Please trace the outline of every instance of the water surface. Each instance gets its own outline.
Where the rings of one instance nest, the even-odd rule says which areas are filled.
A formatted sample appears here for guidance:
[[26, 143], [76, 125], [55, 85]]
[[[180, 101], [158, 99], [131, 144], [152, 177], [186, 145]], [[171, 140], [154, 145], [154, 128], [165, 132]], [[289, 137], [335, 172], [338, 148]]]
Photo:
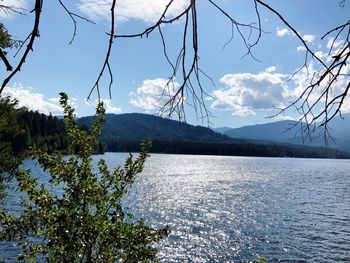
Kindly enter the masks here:
[[[159, 258], [164, 262], [246, 262], [264, 255], [268, 262], [350, 262], [350, 160], [307, 159], [206, 156], [172, 155], [153, 154], [146, 163], [144, 171], [136, 180], [123, 205], [138, 217], [143, 217], [151, 226], [160, 227], [168, 224], [173, 232], [159, 244]], [[111, 167], [121, 163], [127, 155], [122, 153], [107, 153], [102, 156], [94, 156], [95, 160], [103, 157]], [[7, 202], [7, 209], [16, 210], [18, 194], [10, 193]], [[33, 166], [33, 161], [26, 161], [25, 166], [30, 167], [38, 174], [42, 173], [38, 167]], [[3, 244], [0, 255], [6, 253]]]

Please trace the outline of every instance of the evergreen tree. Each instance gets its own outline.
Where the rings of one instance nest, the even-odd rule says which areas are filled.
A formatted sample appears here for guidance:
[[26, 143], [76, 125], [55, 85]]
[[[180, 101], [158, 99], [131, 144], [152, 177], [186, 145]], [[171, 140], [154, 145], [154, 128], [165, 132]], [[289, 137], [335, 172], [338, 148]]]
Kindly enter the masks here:
[[[23, 132], [21, 128], [16, 121], [17, 115], [24, 110], [22, 109], [16, 109], [18, 102], [15, 100], [10, 100], [10, 98], [0, 98], [0, 199], [4, 198], [5, 188], [5, 181], [9, 180], [16, 173], [18, 165], [20, 164], [23, 158], [22, 154], [15, 150], [22, 147], [17, 140], [23, 139]], [[19, 142], [23, 144], [23, 141]]]

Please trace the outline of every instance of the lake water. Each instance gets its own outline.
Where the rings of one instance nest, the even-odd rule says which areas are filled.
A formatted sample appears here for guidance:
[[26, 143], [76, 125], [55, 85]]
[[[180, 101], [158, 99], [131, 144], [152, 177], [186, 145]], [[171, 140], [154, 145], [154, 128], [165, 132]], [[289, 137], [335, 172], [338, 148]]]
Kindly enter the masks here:
[[[293, 158], [262, 158], [240, 157], [172, 155], [153, 154], [146, 163], [144, 171], [137, 179], [125, 200], [125, 207], [139, 217], [143, 217], [150, 225], [161, 227], [168, 224], [172, 231], [169, 237], [159, 243], [159, 258], [164, 262], [245, 262], [264, 256], [268, 262], [350, 262], [350, 160], [301, 159]], [[102, 156], [93, 156], [96, 160], [103, 157], [111, 167], [122, 163], [127, 155], [123, 153], [107, 153]], [[5, 248], [7, 244], [1, 243], [0, 258], [4, 258], [5, 262], [10, 262], [10, 256], [17, 248]], [[6, 205], [8, 209], [16, 210], [18, 203], [18, 194], [10, 192]], [[26, 161], [25, 166], [30, 167], [37, 174], [41, 173], [39, 168], [33, 166], [33, 161]]]

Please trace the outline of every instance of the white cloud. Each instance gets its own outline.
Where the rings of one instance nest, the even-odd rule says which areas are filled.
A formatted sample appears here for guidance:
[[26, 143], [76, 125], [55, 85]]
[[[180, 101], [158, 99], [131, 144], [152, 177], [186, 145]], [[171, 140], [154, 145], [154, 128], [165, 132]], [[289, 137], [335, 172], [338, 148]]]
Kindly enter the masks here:
[[292, 95], [285, 83], [286, 75], [274, 72], [278, 67], [270, 67], [257, 74], [245, 73], [227, 74], [222, 77], [220, 81], [228, 87], [226, 88], [216, 90], [211, 94], [215, 99], [211, 106], [212, 108], [222, 110], [231, 110], [233, 115], [238, 115], [242, 116], [251, 115], [256, 115], [255, 110], [267, 110], [273, 108], [273, 106], [282, 106]]
[[[113, 114], [120, 113], [122, 111], [121, 107], [118, 107], [113, 105], [111, 100], [106, 98], [107, 99], [99, 99], [103, 102], [103, 106], [105, 109], [107, 114], [108, 113], [115, 113]], [[93, 103], [85, 99], [84, 101], [86, 105], [91, 106], [97, 107], [96, 106], [99, 100], [97, 99]]]
[[[281, 114], [279, 114], [273, 117], [274, 120], [292, 120], [297, 121], [301, 118], [299, 117], [293, 116]], [[267, 115], [266, 117], [265, 115], [265, 118], [269, 118], [271, 117]]]
[[[2, 0], [0, 3], [1, 5], [10, 7], [15, 9], [19, 9], [19, 11], [23, 11], [24, 8], [25, 10], [26, 4], [26, 0]], [[0, 9], [0, 18], [6, 18], [10, 19], [14, 17], [16, 14], [17, 13], [4, 9]]]
[[18, 100], [20, 107], [27, 107], [29, 110], [38, 111], [42, 113], [47, 114], [51, 113], [55, 115], [62, 114], [62, 109], [57, 103], [56, 98], [46, 99], [43, 94], [35, 92], [32, 88], [28, 87], [29, 88], [25, 88], [20, 84], [13, 87], [6, 87], [3, 92], [2, 96], [9, 96]]
[[341, 108], [341, 112], [344, 113], [349, 113], [350, 111], [350, 98], [348, 95], [344, 100], [343, 104]]
[[290, 30], [286, 28], [281, 28], [283, 29], [277, 28], [276, 35], [280, 37], [283, 37], [284, 36], [293, 34], [294, 33]]
[[[126, 0], [122, 1], [117, 1], [115, 12], [118, 21], [126, 21], [132, 19], [140, 20], [144, 21], [148, 23], [154, 22], [159, 19], [169, 1], [170, 0]], [[89, 17], [91, 19], [97, 20], [102, 19], [109, 19], [110, 15], [111, 0], [80, 0], [80, 3], [78, 5], [79, 10]], [[167, 13], [168, 18], [176, 15], [183, 11], [187, 5], [188, 0], [175, 0], [170, 7]]]
[[[316, 59], [312, 59], [308, 62], [308, 66], [297, 71], [291, 80], [286, 81], [292, 76], [278, 73], [278, 67], [274, 66], [269, 67], [257, 74], [246, 73], [228, 74], [222, 77], [221, 82], [227, 86], [213, 91], [212, 95], [215, 99], [209, 102], [214, 109], [231, 111], [233, 115], [240, 115], [242, 116], [256, 114], [256, 110], [272, 110], [273, 106], [279, 107], [288, 105], [293, 101], [303, 95], [302, 101], [307, 98], [309, 106], [317, 103], [312, 112], [315, 114], [324, 108], [325, 97], [320, 97], [323, 93], [328, 84], [329, 78], [324, 78], [319, 84], [314, 86], [311, 94], [303, 94], [310, 85], [310, 82], [315, 83], [325, 71], [323, 67]], [[329, 91], [328, 102], [344, 93], [345, 87], [349, 84], [350, 69], [350, 65], [345, 65], [336, 80], [332, 83], [332, 87]], [[315, 51], [315, 55], [320, 59], [327, 63], [334, 59], [334, 55], [338, 54], [344, 45], [344, 40], [338, 39], [335, 43], [333, 39], [328, 39], [327, 48], [334, 46], [330, 55], [326, 50], [326, 45]], [[350, 112], [350, 97], [346, 97], [341, 109], [342, 112]], [[314, 41], [316, 36], [308, 35], [303, 35], [304, 39], [310, 41]], [[305, 47], [299, 46], [296, 51], [305, 51]], [[285, 30], [281, 30], [280, 35], [290, 34]], [[335, 106], [341, 101], [338, 97], [335, 102]], [[337, 68], [332, 72], [336, 75]], [[289, 115], [285, 119], [291, 119]], [[333, 107], [333, 110], [337, 107]], [[301, 104], [295, 105], [300, 106]]]
[[[277, 28], [276, 31], [276, 35], [280, 37], [283, 37], [289, 35], [294, 35], [293, 31], [290, 30], [286, 28]], [[303, 40], [310, 43], [315, 42], [313, 41], [317, 38], [313, 35], [309, 34], [305, 34], [303, 35], [302, 36]], [[301, 51], [303, 50], [299, 50], [297, 51]], [[301, 33], [299, 32], [298, 32], [299, 34]]]
[[329, 55], [327, 54], [322, 51], [316, 51], [315, 54], [318, 58], [322, 59], [327, 57]]
[[306, 51], [306, 48], [303, 46], [298, 46], [297, 49], [298, 52], [302, 52]]
[[304, 41], [311, 43], [315, 41], [314, 40], [317, 38], [313, 35], [309, 34], [304, 34], [302, 37]]
[[121, 108], [122, 107], [117, 107], [113, 105], [110, 99], [101, 99], [102, 102], [103, 100], [103, 106], [105, 107], [106, 111], [106, 113], [120, 113], [122, 111]]
[[[76, 109], [78, 108], [77, 102], [77, 98], [73, 97], [71, 98], [69, 98], [68, 101], [69, 104]], [[60, 104], [60, 97], [56, 97], [54, 98], [50, 98], [47, 100], [55, 104]]]
[[171, 97], [174, 93], [174, 92], [179, 86], [178, 82], [173, 82], [168, 85], [167, 86], [168, 80], [160, 78], [152, 79], [144, 80], [141, 86], [137, 87], [136, 92], [132, 92], [129, 94], [130, 98], [130, 102], [133, 106], [144, 109], [144, 110], [149, 111], [159, 109], [166, 104]]
[[262, 72], [270, 73], [274, 72], [279, 68], [276, 66], [271, 66], [267, 68]]

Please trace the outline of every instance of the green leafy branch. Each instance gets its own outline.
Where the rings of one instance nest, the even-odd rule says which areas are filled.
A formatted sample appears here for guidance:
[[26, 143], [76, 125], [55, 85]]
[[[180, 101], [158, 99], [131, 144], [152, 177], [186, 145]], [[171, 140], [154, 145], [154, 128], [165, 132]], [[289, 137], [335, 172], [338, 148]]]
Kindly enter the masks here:
[[[66, 128], [72, 144], [76, 149], [76, 154], [68, 158], [57, 151], [49, 154], [35, 147], [32, 151], [32, 157], [36, 159], [42, 168], [50, 175], [49, 186], [41, 184], [26, 171], [21, 171], [17, 177], [19, 190], [26, 194], [27, 198], [22, 198], [22, 214], [17, 217], [0, 210], [0, 240], [17, 240], [22, 249], [21, 260], [36, 260], [40, 254], [49, 262], [117, 262], [121, 260], [127, 262], [143, 262], [156, 261], [157, 249], [153, 247], [154, 242], [169, 234], [168, 228], [158, 230], [148, 227], [142, 219], [135, 222], [124, 213], [121, 203], [123, 197], [128, 191], [137, 176], [143, 169], [150, 147], [149, 141], [141, 144], [141, 152], [135, 160], [131, 154], [126, 160], [123, 168], [118, 167], [110, 172], [104, 159], [98, 162], [97, 169], [93, 168], [91, 155], [94, 150], [93, 146], [101, 130], [105, 111], [102, 103], [98, 104], [93, 124], [88, 132], [81, 130], [75, 120], [74, 109], [69, 105], [67, 95], [62, 92], [60, 102], [64, 110]], [[48, 189], [62, 189], [62, 193], [55, 191]]]

